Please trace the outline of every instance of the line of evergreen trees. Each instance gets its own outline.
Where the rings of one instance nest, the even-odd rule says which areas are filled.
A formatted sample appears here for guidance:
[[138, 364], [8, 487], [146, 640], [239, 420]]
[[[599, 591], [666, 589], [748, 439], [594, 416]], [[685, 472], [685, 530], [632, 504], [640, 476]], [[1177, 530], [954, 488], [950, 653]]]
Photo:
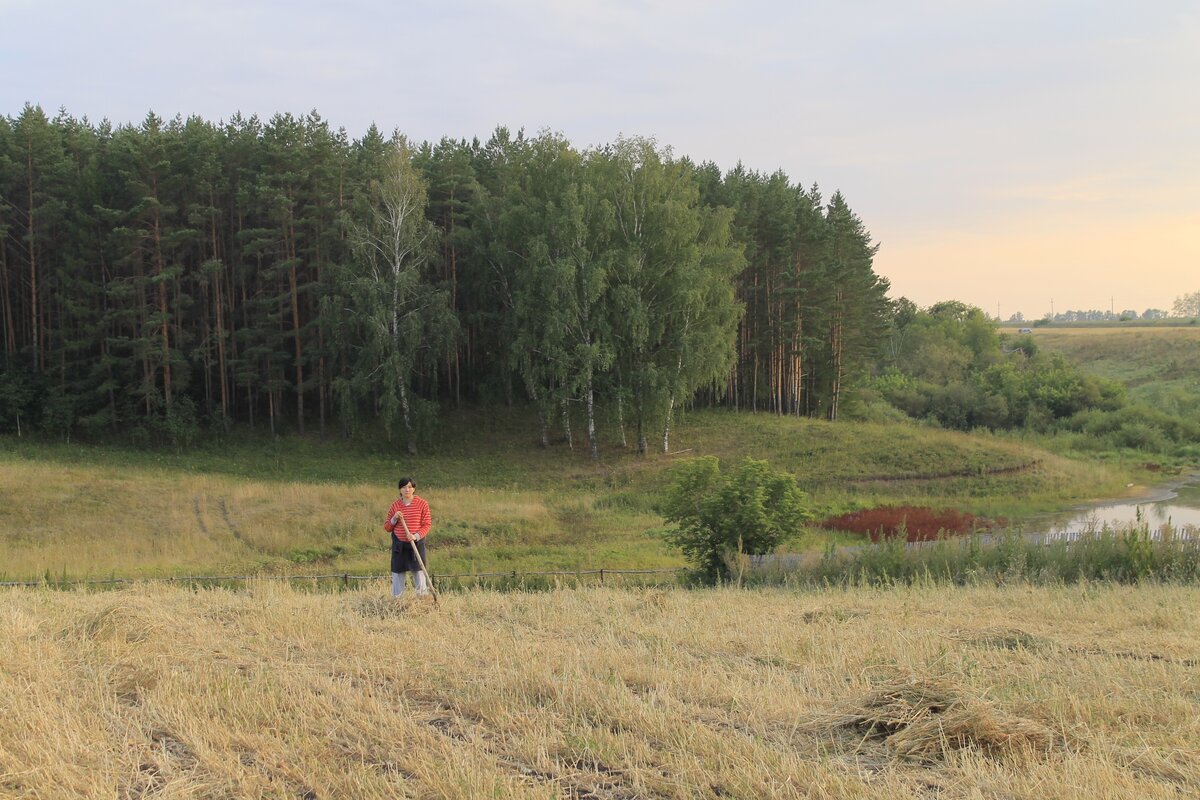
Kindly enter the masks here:
[[887, 316], [886, 283], [873, 272], [871, 236], [840, 194], [828, 199], [777, 174], [694, 164], [645, 139], [627, 139], [582, 151], [552, 132], [530, 137], [501, 128], [486, 142], [444, 140], [417, 146], [373, 128], [355, 141], [317, 115], [165, 120], [151, 114], [138, 126], [98, 125], [29, 105], [16, 117], [0, 118], [0, 430], [36, 427], [57, 433], [150, 431], [179, 439], [206, 425], [225, 429], [234, 422], [298, 431], [379, 421], [413, 447], [439, 403], [532, 401], [542, 416], [543, 440], [557, 424], [570, 442], [572, 419], [583, 421], [594, 454], [598, 425], [607, 424], [645, 451], [654, 437], [667, 449], [673, 414], [693, 402], [836, 419], [848, 391], [869, 368]]

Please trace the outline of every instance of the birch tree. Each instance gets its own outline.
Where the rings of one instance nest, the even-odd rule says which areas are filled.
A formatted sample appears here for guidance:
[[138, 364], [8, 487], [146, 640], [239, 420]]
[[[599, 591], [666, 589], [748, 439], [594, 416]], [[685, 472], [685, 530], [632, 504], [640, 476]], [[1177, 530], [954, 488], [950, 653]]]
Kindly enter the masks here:
[[424, 217], [428, 190], [411, 163], [411, 154], [406, 142], [398, 137], [383, 164], [383, 174], [369, 185], [365, 200], [349, 227], [354, 261], [337, 276], [343, 299], [343, 336], [358, 353], [353, 378], [340, 389], [374, 396], [389, 436], [397, 417], [403, 423], [406, 449], [411, 455], [417, 452], [412, 385], [419, 369], [430, 364], [453, 346], [458, 324], [449, 306], [447, 294], [430, 282], [426, 268], [437, 245], [437, 228]]
[[612, 271], [608, 301], [616, 367], [626, 384], [616, 390], [628, 393], [640, 454], [648, 450], [647, 434], [652, 426], [661, 426], [663, 449], [669, 448], [670, 427], [676, 405], [706, 383], [723, 381], [732, 365], [739, 308], [735, 300], [732, 280], [744, 263], [739, 249], [730, 243], [730, 212], [703, 208], [689, 162], [672, 160], [669, 151], [659, 151], [650, 139], [622, 139], [593, 156], [603, 161], [603, 187], [613, 207]]
[[556, 404], [562, 412], [569, 445], [569, 403], [583, 402], [590, 457], [599, 458], [596, 425], [596, 379], [611, 363], [612, 355], [601, 305], [608, 284], [611, 258], [609, 247], [612, 219], [611, 206], [588, 179], [589, 166], [561, 135], [544, 134], [531, 142], [528, 192], [522, 204], [526, 212], [519, 215], [528, 243], [524, 265], [514, 275], [514, 299], [515, 333], [510, 342], [514, 361], [534, 400], [539, 400], [543, 420]]

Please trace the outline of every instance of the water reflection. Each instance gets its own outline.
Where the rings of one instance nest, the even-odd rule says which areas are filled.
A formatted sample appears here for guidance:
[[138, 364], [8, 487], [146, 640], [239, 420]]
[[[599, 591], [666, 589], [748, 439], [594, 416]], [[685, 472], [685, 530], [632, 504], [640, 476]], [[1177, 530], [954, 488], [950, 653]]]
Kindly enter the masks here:
[[1190, 475], [1184, 481], [1167, 486], [1150, 498], [1140, 500], [1100, 504], [1080, 509], [1050, 521], [1049, 530], [1040, 535], [1047, 541], [1074, 540], [1087, 533], [1098, 533], [1104, 530], [1125, 531], [1135, 527], [1147, 526], [1152, 538], [1161, 539], [1163, 531], [1167, 530], [1193, 538], [1200, 535], [1200, 475]]

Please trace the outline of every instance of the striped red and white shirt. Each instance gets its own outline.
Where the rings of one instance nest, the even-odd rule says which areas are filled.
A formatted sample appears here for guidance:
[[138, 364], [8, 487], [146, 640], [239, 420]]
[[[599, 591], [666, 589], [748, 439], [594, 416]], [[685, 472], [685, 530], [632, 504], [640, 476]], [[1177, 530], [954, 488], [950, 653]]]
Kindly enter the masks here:
[[418, 496], [414, 495], [411, 503], [407, 505], [399, 498], [391, 505], [384, 527], [385, 531], [391, 533], [404, 542], [405, 527], [398, 520], [394, 525], [391, 520], [398, 514], [402, 515], [404, 522], [407, 526], [409, 531], [423, 539], [429, 532], [432, 524], [429, 504]]

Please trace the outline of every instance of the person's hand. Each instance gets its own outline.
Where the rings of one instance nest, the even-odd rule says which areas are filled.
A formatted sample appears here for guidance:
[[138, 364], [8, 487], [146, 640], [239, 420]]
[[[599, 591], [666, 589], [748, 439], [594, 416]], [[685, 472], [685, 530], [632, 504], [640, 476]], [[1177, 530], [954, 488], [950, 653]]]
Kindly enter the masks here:
[[399, 519], [399, 515], [397, 514], [391, 518], [391, 524], [394, 526], [398, 523]]
[[408, 537], [409, 541], [413, 541], [415, 542], [419, 538], [417, 534], [413, 533], [409, 532], [411, 533], [408, 533]]

